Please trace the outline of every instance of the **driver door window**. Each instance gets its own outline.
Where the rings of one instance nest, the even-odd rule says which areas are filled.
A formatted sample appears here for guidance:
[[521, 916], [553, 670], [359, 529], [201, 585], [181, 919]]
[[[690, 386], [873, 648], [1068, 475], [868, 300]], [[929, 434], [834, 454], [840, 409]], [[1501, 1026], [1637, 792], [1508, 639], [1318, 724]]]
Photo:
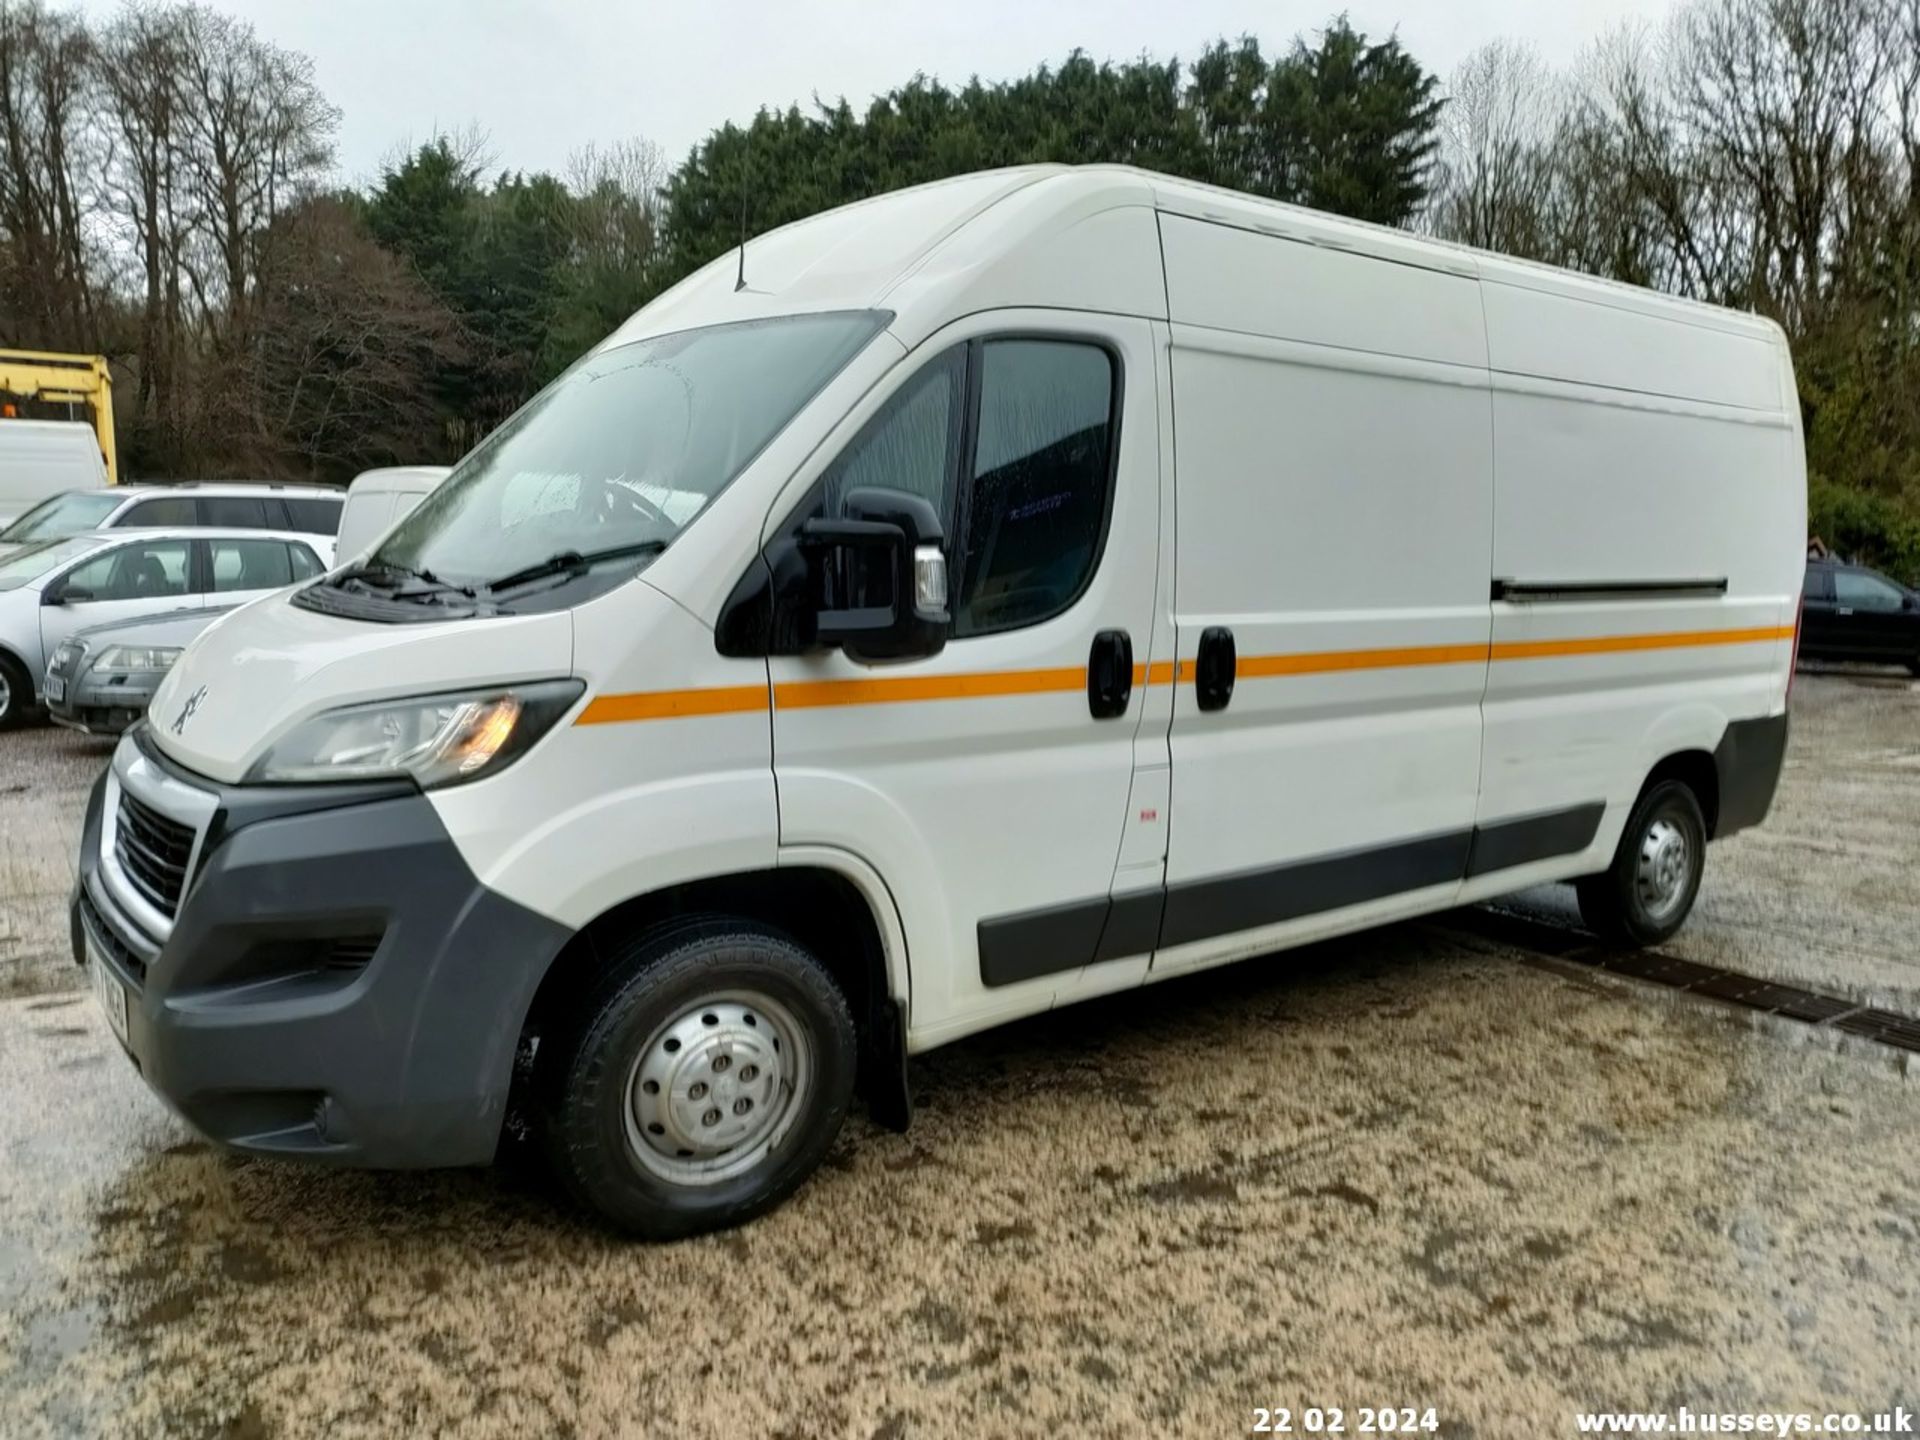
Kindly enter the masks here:
[[825, 476], [824, 513], [837, 516], [849, 491], [879, 486], [918, 495], [930, 500], [946, 528], [950, 575], [956, 576], [952, 634], [957, 638], [994, 634], [1037, 624], [1067, 611], [1084, 590], [1098, 561], [1112, 496], [1118, 369], [1101, 345], [1075, 340], [995, 339], [956, 347], [929, 364], [890, 399]]

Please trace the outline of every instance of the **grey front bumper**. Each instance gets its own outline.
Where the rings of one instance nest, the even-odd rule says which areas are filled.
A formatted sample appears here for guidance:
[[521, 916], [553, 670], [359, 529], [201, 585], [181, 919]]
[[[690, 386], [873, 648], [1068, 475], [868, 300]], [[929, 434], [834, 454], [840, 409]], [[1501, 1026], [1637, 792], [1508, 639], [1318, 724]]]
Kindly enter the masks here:
[[117, 804], [126, 753], [96, 785], [87, 810], [72, 918], [75, 959], [102, 958], [129, 988], [129, 1049], [147, 1082], [197, 1130], [237, 1150], [383, 1168], [463, 1165], [488, 1162], [498, 1142], [521, 1024], [547, 966], [571, 936], [569, 930], [487, 889], [474, 877], [428, 801], [409, 784], [227, 788], [172, 768], [149, 748], [140, 757], [172, 783], [206, 797], [183, 895], [171, 920], [133, 895], [101, 841], [115, 829], [108, 802]]

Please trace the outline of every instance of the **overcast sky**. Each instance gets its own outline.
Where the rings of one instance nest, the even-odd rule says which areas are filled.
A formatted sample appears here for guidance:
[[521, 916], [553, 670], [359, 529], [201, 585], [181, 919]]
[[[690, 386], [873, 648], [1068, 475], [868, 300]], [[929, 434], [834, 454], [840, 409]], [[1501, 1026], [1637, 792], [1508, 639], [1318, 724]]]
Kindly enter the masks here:
[[[336, 147], [344, 179], [367, 180], [403, 145], [475, 123], [487, 132], [498, 167], [559, 170], [582, 143], [641, 136], [660, 144], [671, 163], [725, 120], [746, 121], [759, 107], [847, 95], [857, 106], [922, 70], [951, 83], [1012, 78], [1081, 46], [1098, 59], [1191, 56], [1214, 37], [1253, 33], [1271, 54], [1298, 32], [1322, 26], [1342, 0], [966, 0], [937, 4], [922, 0], [684, 0], [670, 5], [611, 0], [213, 0], [217, 7], [249, 18], [266, 38], [312, 56], [321, 88], [342, 112]], [[1395, 30], [1423, 63], [1445, 75], [1469, 50], [1494, 37], [1525, 38], [1557, 64], [1573, 60], [1590, 40], [1627, 19], [1660, 20], [1674, 0], [1351, 0], [1354, 25], [1372, 35]], [[110, 14], [118, 0], [73, 0], [90, 14]]]

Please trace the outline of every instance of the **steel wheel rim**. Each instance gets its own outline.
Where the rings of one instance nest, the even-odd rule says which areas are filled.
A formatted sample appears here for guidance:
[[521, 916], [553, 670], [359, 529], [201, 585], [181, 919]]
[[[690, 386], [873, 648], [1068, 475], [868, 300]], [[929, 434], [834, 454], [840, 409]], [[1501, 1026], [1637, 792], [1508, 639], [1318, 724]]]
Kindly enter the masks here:
[[1654, 819], [1649, 825], [1641, 843], [1635, 876], [1636, 892], [1643, 908], [1650, 919], [1659, 924], [1671, 917], [1684, 901], [1690, 881], [1693, 862], [1693, 847], [1684, 828], [1671, 819], [1662, 816]]
[[4, 720], [10, 712], [12, 705], [12, 686], [4, 667], [0, 667], [0, 720]]
[[651, 1033], [629, 1071], [623, 1100], [629, 1151], [648, 1173], [679, 1186], [711, 1186], [732, 1179], [756, 1166], [790, 1134], [805, 1108], [814, 1080], [813, 1050], [806, 1032], [788, 1008], [761, 992], [726, 990], [687, 1004]]

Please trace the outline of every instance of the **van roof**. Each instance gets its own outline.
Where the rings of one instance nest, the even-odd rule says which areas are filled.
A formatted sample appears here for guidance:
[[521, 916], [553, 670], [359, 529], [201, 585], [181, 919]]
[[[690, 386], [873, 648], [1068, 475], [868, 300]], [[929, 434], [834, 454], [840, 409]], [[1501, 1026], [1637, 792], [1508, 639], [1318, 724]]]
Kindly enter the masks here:
[[[664, 294], [617, 330], [606, 344], [712, 324], [808, 311], [885, 308], [901, 314], [941, 287], [926, 283], [934, 277], [968, 277], [973, 283], [1047, 240], [1085, 226], [1075, 257], [1078, 266], [1125, 264], [1103, 248], [1095, 222], [1106, 212], [1138, 207], [1176, 214], [1402, 264], [1542, 291], [1780, 341], [1778, 326], [1758, 317], [1549, 266], [1127, 166], [1036, 165], [976, 173], [892, 192], [819, 214], [755, 237], [745, 245], [744, 289], [735, 289], [741, 254], [733, 249]], [[1033, 284], [1003, 288], [1008, 303], [1047, 304], [1043, 289]], [[1025, 278], [1051, 273], [1040, 259], [1027, 265]], [[1139, 310], [1164, 319], [1164, 292], [1157, 310]]]

